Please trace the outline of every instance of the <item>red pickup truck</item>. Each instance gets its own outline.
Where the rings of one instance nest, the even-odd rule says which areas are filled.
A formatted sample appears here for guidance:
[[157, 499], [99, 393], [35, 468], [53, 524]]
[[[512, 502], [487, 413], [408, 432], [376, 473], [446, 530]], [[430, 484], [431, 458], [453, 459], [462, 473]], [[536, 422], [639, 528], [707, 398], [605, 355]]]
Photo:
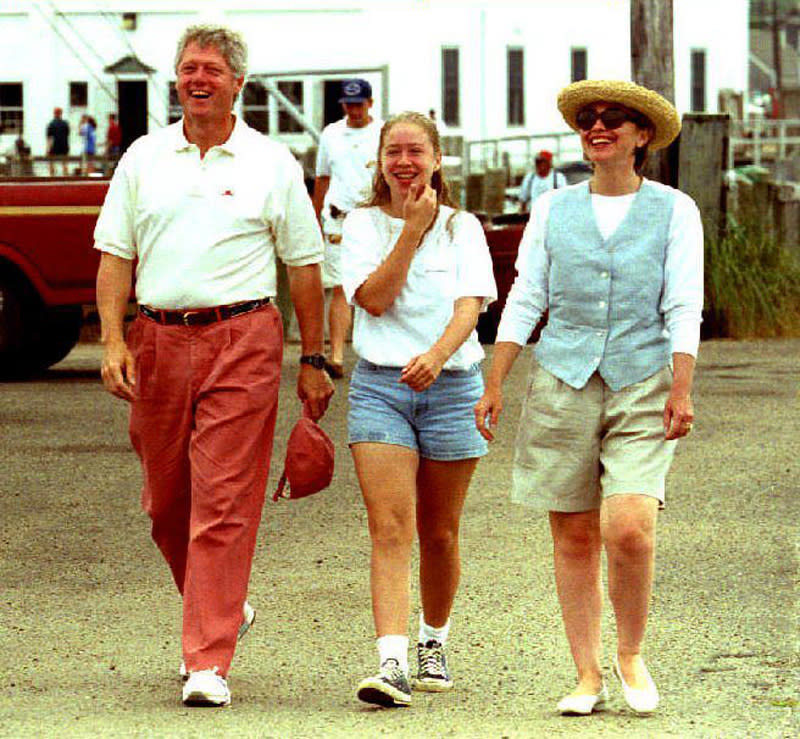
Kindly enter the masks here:
[[[10, 379], [30, 376], [63, 359], [78, 340], [83, 319], [83, 307], [95, 303], [95, 280], [99, 255], [93, 248], [93, 229], [108, 186], [107, 179], [68, 178], [0, 179], [0, 378]], [[480, 319], [479, 333], [483, 342], [493, 342], [499, 315], [514, 274], [513, 265], [523, 225], [517, 224], [500, 227], [485, 227], [501, 299]]]

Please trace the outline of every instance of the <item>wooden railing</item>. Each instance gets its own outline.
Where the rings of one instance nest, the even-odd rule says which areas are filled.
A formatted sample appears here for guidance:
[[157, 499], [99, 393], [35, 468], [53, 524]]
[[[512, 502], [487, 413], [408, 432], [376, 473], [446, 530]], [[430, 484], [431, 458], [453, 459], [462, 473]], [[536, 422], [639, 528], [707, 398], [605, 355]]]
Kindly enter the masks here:
[[728, 168], [732, 169], [737, 161], [747, 160], [760, 167], [765, 160], [772, 161], [786, 159], [800, 148], [800, 119], [755, 119], [750, 121], [735, 120], [731, 122], [731, 136], [728, 154]]
[[500, 168], [504, 166], [503, 155], [508, 155], [512, 160], [513, 165], [523, 171], [531, 170], [536, 152], [543, 148], [552, 150], [555, 162], [560, 162], [566, 157], [581, 158], [579, 138], [574, 132], [555, 132], [551, 133], [519, 135], [481, 140], [464, 141], [461, 168], [464, 180], [474, 169]]

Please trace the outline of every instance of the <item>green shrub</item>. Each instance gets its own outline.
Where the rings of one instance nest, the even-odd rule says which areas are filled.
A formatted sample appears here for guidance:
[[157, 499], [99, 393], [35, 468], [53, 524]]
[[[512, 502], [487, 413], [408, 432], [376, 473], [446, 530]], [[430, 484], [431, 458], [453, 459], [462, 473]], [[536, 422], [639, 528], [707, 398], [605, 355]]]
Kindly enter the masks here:
[[763, 338], [783, 336], [800, 336], [800, 263], [795, 255], [777, 240], [769, 227], [765, 227], [764, 220], [751, 215], [737, 221], [729, 217], [725, 234], [720, 238], [707, 235], [705, 249], [705, 286], [704, 337]]

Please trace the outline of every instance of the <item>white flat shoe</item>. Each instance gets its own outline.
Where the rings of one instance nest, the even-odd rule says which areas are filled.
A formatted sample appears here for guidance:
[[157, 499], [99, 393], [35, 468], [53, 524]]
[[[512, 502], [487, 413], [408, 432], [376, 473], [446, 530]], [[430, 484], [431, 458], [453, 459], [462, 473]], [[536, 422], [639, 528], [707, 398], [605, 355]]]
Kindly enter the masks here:
[[557, 709], [560, 714], [565, 716], [576, 715], [590, 715], [592, 712], [604, 709], [608, 696], [607, 687], [603, 684], [598, 694], [575, 695], [568, 695], [561, 699], [557, 705]]
[[647, 687], [643, 688], [635, 689], [629, 686], [622, 675], [617, 656], [615, 654], [613, 666], [614, 672], [620, 682], [623, 692], [624, 699], [629, 707], [638, 714], [649, 714], [655, 711], [659, 703], [659, 694], [656, 686], [646, 666], [643, 665], [647, 683]]

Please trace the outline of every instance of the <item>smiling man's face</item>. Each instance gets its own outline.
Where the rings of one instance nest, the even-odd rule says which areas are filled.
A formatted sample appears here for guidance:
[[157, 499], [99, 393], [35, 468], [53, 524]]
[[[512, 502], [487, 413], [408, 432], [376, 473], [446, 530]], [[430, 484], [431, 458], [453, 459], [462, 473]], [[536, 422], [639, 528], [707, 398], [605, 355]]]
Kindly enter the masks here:
[[243, 77], [236, 77], [224, 57], [215, 46], [201, 47], [195, 43], [190, 43], [184, 51], [177, 68], [176, 91], [186, 119], [198, 121], [227, 121], [232, 109], [235, 98], [243, 84]]

